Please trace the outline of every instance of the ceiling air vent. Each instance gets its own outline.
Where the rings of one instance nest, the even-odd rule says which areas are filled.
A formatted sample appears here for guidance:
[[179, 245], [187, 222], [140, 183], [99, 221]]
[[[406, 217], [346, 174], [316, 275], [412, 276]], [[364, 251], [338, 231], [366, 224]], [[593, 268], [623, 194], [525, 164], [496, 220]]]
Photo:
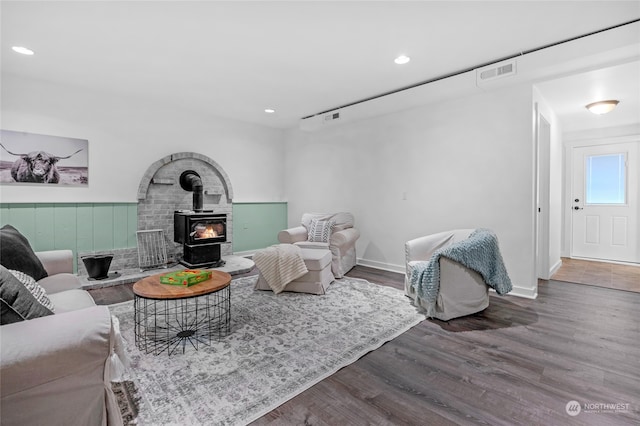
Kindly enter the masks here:
[[480, 85], [483, 83], [509, 76], [516, 74], [516, 61], [517, 60], [513, 59], [508, 61], [502, 62], [495, 64], [482, 68], [476, 70], [476, 76], [477, 84]]
[[340, 118], [340, 113], [338, 112], [334, 112], [324, 116], [324, 122], [327, 123], [335, 120], [339, 120]]
[[335, 110], [330, 112], [319, 114], [305, 118], [300, 121], [300, 126], [301, 130], [310, 131], [315, 131], [320, 129], [331, 124], [339, 123], [342, 118], [342, 111]]

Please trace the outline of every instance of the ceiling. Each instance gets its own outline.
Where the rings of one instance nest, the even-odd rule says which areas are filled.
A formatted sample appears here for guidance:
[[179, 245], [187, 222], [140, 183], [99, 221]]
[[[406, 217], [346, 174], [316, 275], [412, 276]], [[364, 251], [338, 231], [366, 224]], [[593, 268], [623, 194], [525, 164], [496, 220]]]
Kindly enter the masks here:
[[[582, 73], [542, 83], [536, 85], [544, 97], [552, 107], [562, 123], [563, 132], [572, 132], [590, 129], [613, 127], [640, 123], [640, 62], [634, 61], [627, 63]], [[621, 102], [612, 112], [602, 115], [595, 115], [587, 110], [585, 106], [593, 102], [613, 99]]]
[[[327, 1], [232, 1], [121, 1], [117, 2], [1, 1], [1, 72], [93, 90], [118, 93], [223, 117], [279, 128], [295, 127], [301, 118], [524, 52], [640, 18], [640, 1], [372, 1], [337, 2]], [[549, 102], [577, 115], [559, 100], [569, 87], [586, 93], [583, 83], [548, 83]], [[35, 50], [34, 56], [18, 55], [10, 49], [17, 44]], [[411, 62], [401, 66], [392, 61], [399, 54], [411, 56]], [[637, 68], [623, 71], [637, 84]], [[583, 76], [586, 82], [602, 79], [604, 75]], [[580, 105], [592, 99], [581, 92]], [[264, 108], [275, 108], [275, 114], [265, 114]]]

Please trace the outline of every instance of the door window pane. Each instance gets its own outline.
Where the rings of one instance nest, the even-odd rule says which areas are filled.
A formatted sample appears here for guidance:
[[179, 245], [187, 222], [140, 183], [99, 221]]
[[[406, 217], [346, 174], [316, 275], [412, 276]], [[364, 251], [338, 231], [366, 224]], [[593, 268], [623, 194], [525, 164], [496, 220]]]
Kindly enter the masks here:
[[626, 179], [625, 153], [616, 154], [588, 156], [586, 163], [586, 204], [625, 204], [626, 187], [625, 189]]

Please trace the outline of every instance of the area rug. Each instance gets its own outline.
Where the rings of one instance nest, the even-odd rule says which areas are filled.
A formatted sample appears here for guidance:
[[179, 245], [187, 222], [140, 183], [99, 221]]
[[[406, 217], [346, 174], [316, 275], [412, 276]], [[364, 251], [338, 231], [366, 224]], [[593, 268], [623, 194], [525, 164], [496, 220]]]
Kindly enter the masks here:
[[287, 292], [276, 295], [269, 291], [254, 290], [256, 276], [234, 280], [231, 284], [231, 333], [209, 346], [200, 346], [198, 351], [188, 347], [185, 353], [153, 355], [146, 355], [135, 348], [133, 331], [133, 302], [110, 306], [111, 312], [118, 317], [131, 365], [124, 382], [114, 386], [126, 424], [157, 425], [245, 425], [264, 415], [293, 397], [424, 320], [401, 290], [370, 283], [362, 279], [345, 278], [335, 281], [322, 296]]

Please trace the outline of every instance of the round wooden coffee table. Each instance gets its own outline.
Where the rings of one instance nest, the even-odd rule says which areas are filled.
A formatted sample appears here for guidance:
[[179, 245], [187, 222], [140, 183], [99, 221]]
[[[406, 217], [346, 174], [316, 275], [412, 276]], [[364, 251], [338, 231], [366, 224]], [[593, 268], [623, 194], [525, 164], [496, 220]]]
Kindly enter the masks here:
[[213, 337], [221, 337], [230, 332], [230, 288], [231, 276], [227, 273], [219, 271], [212, 271], [212, 278], [191, 286], [168, 285], [160, 283], [160, 278], [164, 273], [145, 277], [133, 285], [134, 299], [134, 327], [135, 343], [140, 350], [157, 355], [166, 351], [170, 355], [181, 346], [183, 354], [188, 343], [197, 350], [200, 344], [210, 345]]

